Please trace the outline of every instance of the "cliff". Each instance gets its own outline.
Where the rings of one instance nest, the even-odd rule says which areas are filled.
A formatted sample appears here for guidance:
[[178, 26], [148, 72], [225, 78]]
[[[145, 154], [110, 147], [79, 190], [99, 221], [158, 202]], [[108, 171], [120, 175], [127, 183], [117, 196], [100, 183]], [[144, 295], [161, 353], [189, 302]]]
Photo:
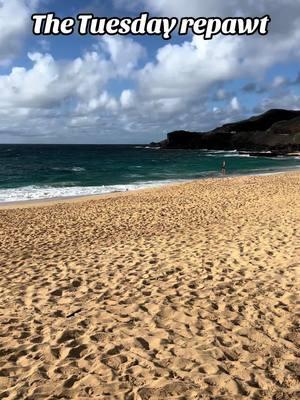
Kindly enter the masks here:
[[277, 109], [272, 109], [263, 114], [241, 121], [224, 125], [208, 132], [197, 132], [177, 131], [169, 133], [166, 140], [157, 144], [163, 148], [174, 149], [198, 149], [221, 150], [259, 151], [269, 151], [281, 153], [300, 151], [300, 111], [293, 111]]

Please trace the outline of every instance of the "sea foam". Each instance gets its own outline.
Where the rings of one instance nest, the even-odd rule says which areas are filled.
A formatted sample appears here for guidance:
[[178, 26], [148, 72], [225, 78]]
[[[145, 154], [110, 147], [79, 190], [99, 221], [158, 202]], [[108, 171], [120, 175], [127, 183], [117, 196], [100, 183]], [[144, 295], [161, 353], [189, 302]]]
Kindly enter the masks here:
[[13, 202], [59, 198], [68, 198], [95, 195], [107, 194], [117, 192], [133, 191], [145, 188], [152, 188], [179, 182], [184, 182], [188, 180], [164, 180], [162, 181], [152, 181], [121, 185], [85, 186], [60, 187], [44, 186], [27, 186], [18, 188], [4, 189], [0, 189], [0, 203]]

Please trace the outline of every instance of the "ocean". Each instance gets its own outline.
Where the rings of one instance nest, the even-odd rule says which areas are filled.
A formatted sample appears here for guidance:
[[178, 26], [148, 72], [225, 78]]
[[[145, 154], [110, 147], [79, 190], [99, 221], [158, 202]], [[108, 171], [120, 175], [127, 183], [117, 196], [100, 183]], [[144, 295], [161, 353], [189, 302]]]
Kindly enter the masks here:
[[163, 150], [135, 145], [0, 145], [0, 203], [8, 202], [101, 194], [158, 186], [166, 184], [210, 177], [217, 177], [221, 175], [221, 167], [224, 160], [226, 161], [228, 175], [265, 174], [296, 169], [300, 167], [300, 157], [283, 157], [273, 158], [251, 157], [246, 154], [240, 155], [235, 151], [171, 150]]

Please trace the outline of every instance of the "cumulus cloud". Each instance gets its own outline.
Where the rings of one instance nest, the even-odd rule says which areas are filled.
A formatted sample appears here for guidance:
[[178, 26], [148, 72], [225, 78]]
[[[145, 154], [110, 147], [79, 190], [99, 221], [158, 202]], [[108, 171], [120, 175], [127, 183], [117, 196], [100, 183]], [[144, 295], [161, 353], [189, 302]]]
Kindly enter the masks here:
[[131, 38], [127, 38], [115, 36], [104, 36], [100, 44], [100, 48], [104, 49], [108, 53], [117, 73], [121, 77], [127, 77], [138, 65], [139, 60], [146, 56], [146, 52], [145, 48]]
[[[234, 9], [236, 15], [259, 16], [270, 13], [272, 20], [269, 36], [262, 37], [258, 35], [251, 37], [229, 37], [219, 36], [210, 41], [204, 41], [202, 37], [194, 37], [180, 45], [168, 44], [159, 49], [156, 60], [146, 65], [140, 76], [141, 84], [147, 75], [147, 81], [152, 93], [165, 96], [173, 95], [177, 96], [177, 92], [183, 92], [184, 95], [191, 91], [197, 91], [207, 88], [210, 84], [219, 80], [225, 80], [247, 76], [262, 77], [266, 70], [277, 62], [296, 60], [300, 57], [299, 43], [300, 39], [300, 17], [299, 12], [300, 0], [285, 0], [284, 4], [279, 0], [260, 2], [255, 2], [251, 0], [246, 0], [241, 4], [240, 0], [230, 0], [226, 1], [214, 0], [207, 2], [200, 2], [196, 0], [175, 0], [171, 2], [167, 0], [156, 1], [152, 0], [140, 0], [139, 4], [153, 13], [166, 16], [176, 16], [181, 17], [192, 16], [196, 17], [205, 16], [231, 16]], [[122, 0], [123, 6], [130, 1]]]
[[187, 41], [180, 45], [176, 45], [168, 44], [158, 50], [155, 62], [148, 63], [139, 73], [139, 84], [146, 96], [170, 98], [175, 97], [194, 96], [204, 92], [209, 86], [219, 81], [224, 81], [240, 75], [242, 67], [239, 60], [236, 56], [239, 51], [239, 38], [228, 37], [224, 38], [217, 37], [211, 41], [204, 41], [195, 35], [191, 41]]
[[[271, 15], [276, 31], [281, 32], [291, 30], [290, 24], [293, 23], [299, 19], [299, 10], [300, 0], [284, 0], [284, 4], [281, 0], [276, 0], [259, 2], [251, 0], [229, 0], [225, 1], [219, 0], [202, 1], [196, 0], [172, 0], [174, 1], [164, 0], [157, 1], [155, 0], [136, 0], [135, 8], [139, 2], [140, 6], [155, 14], [167, 16], [188, 17], [213, 17], [218, 16], [222, 17], [237, 16], [257, 16], [267, 14]], [[122, 2], [122, 6], [130, 6], [132, 0], [118, 0]]]
[[254, 38], [219, 36], [209, 41], [204, 41], [201, 37], [196, 36], [180, 45], [168, 44], [159, 49], [155, 62], [148, 63], [140, 73], [140, 84], [147, 93], [155, 96], [182, 96], [194, 94], [207, 89], [213, 83], [252, 76], [256, 78], [260, 77], [275, 63], [285, 59], [292, 59], [292, 52], [296, 60], [300, 35], [300, 28], [287, 38], [283, 37], [280, 41], [266, 49], [266, 42], [270, 44], [269, 40], [261, 37]]
[[[300, 55], [299, 48], [300, 35], [299, 12], [300, 0], [286, 0], [284, 8], [281, 1], [277, 0], [260, 3], [249, 0], [242, 3], [237, 0], [201, 2], [194, 0], [188, 2], [181, 0], [167, 1], [139, 0], [140, 6], [156, 15], [185, 17], [190, 16], [230, 16], [235, 9], [235, 15], [254, 16], [269, 14], [273, 17], [269, 36], [262, 37], [257, 35], [252, 37], [229, 37], [219, 36], [209, 41], [204, 41], [202, 37], [197, 36], [189, 37], [181, 44], [166, 43], [158, 49], [155, 59], [148, 62], [137, 74], [137, 87], [135, 91], [123, 92], [120, 99], [124, 107], [132, 109], [140, 116], [142, 110], [149, 115], [158, 117], [165, 124], [164, 115], [174, 120], [179, 128], [187, 127], [192, 130], [193, 121], [193, 110], [198, 109], [198, 127], [209, 125], [202, 122], [203, 107], [208, 107], [206, 99], [209, 94], [218, 83], [225, 83], [239, 79], [252, 78], [253, 82], [244, 86], [243, 91], [247, 93], [254, 93], [258, 96], [267, 91], [278, 89], [286, 83], [284, 77], [276, 78], [272, 84], [268, 85], [262, 83], [266, 73], [270, 68], [283, 60], [299, 60]], [[213, 101], [228, 100], [229, 106], [214, 107], [212, 116], [206, 109], [210, 122], [209, 127], [212, 127], [217, 115], [219, 123], [242, 115], [247, 111], [241, 106], [237, 97], [230, 92], [220, 88], [213, 97]], [[268, 104], [272, 105], [272, 100], [261, 103], [261, 107], [265, 110]], [[130, 3], [122, 0], [122, 6]], [[182, 116], [181, 121], [178, 117], [179, 112]], [[249, 115], [254, 110], [248, 110]]]
[[[32, 64], [31, 68], [13, 67], [10, 73], [6, 75], [0, 75], [0, 105], [8, 107], [47, 108], [59, 105], [60, 102], [74, 97], [81, 102], [85, 102], [91, 111], [99, 107], [113, 104], [111, 97], [103, 90], [109, 80], [120, 77], [127, 77], [134, 69], [139, 58], [143, 53], [141, 46], [129, 39], [115, 38], [107, 38], [102, 42], [107, 52], [101, 51], [102, 46], [98, 46], [97, 50], [87, 51], [84, 55], [73, 60], [64, 62], [55, 60], [53, 55], [40, 53], [28, 53], [28, 57]], [[126, 58], [123, 58], [124, 48], [127, 48]], [[121, 65], [118, 61], [119, 57], [124, 60]]]
[[276, 76], [273, 81], [272, 85], [275, 89], [276, 88], [280, 87], [286, 84], [287, 83], [287, 79], [285, 77], [281, 76]]
[[[33, 132], [38, 129], [42, 140], [46, 140], [51, 129], [54, 141], [56, 135], [61, 135], [62, 129], [69, 129], [69, 135], [72, 129], [72, 140], [76, 139], [75, 129], [80, 129], [81, 133], [85, 129], [94, 131], [95, 126], [99, 123], [103, 134], [108, 131], [108, 127], [112, 128], [115, 124], [109, 123], [116, 112], [121, 106], [120, 100], [109, 93], [106, 88], [110, 81], [117, 79], [132, 79], [139, 60], [145, 55], [143, 47], [129, 38], [107, 37], [96, 44], [93, 49], [87, 51], [81, 56], [69, 61], [57, 60], [52, 54], [36, 52], [27, 55], [31, 65], [27, 67], [12, 67], [9, 73], [0, 75], [0, 112], [1, 120], [0, 133], [8, 132], [12, 135], [18, 135], [21, 130], [25, 137], [33, 138]], [[130, 100], [125, 91], [122, 98], [122, 107], [127, 108], [130, 104]]]
[[0, 103], [2, 106], [13, 107], [44, 108], [55, 106], [72, 95], [76, 95], [81, 98], [93, 96], [98, 91], [97, 87], [104, 85], [109, 78], [111, 72], [109, 66], [109, 62], [101, 57], [97, 52], [87, 52], [82, 58], [78, 58], [70, 62], [57, 62], [51, 54], [33, 53], [28, 53], [28, 57], [32, 63], [32, 67], [27, 69], [23, 67], [13, 67], [10, 74], [0, 76], [0, 88], [1, 94]]
[[4, 65], [10, 63], [12, 60], [18, 53], [24, 40], [25, 35], [28, 33], [28, 28], [30, 24], [30, 16], [38, 2], [37, 0], [0, 0], [0, 28], [1, 26], [0, 35], [0, 65]]
[[237, 97], [233, 97], [230, 103], [231, 107], [232, 110], [235, 111], [239, 111], [241, 107], [240, 108], [240, 104], [239, 101]]
[[131, 108], [135, 103], [135, 95], [133, 91], [128, 89], [127, 89], [123, 91], [122, 92], [120, 98], [120, 103], [122, 108], [127, 109]]

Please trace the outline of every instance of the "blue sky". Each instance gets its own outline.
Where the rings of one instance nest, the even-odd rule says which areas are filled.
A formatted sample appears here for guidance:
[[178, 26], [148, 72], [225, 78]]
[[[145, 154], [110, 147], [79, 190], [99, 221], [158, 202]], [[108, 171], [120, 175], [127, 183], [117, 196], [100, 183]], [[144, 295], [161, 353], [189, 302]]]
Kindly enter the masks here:
[[[206, 130], [229, 121], [238, 120], [274, 107], [300, 109], [300, 0], [263, 0], [259, 2], [251, 0], [212, 0], [208, 2], [177, 0], [95, 0], [84, 2], [80, 0], [67, 1], [49, 0], [0, 0], [0, 143], [146, 143], [164, 138], [167, 132], [177, 129], [196, 130]], [[218, 36], [209, 41], [204, 41], [202, 37], [189, 35], [182, 37], [174, 35], [171, 40], [165, 41], [159, 37], [81, 36], [33, 36], [31, 14], [54, 12], [60, 17], [75, 16], [80, 13], [92, 12], [98, 17], [125, 16], [136, 16], [147, 10], [153, 16], [179, 17], [242, 16], [262, 16], [268, 13], [272, 19], [267, 36], [231, 37]]]

